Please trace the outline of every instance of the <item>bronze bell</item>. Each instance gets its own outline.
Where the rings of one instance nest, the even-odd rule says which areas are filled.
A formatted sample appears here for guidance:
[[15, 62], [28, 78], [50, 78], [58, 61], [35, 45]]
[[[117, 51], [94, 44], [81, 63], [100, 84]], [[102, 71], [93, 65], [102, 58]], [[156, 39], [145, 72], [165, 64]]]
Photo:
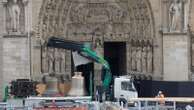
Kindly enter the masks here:
[[50, 96], [54, 95], [59, 94], [58, 85], [58, 81], [57, 77], [48, 75], [46, 75], [45, 78], [46, 87], [46, 91], [45, 91], [44, 95], [49, 96]]
[[75, 75], [72, 77], [71, 88], [68, 94], [70, 96], [82, 96], [86, 95], [85, 85], [84, 81], [84, 77], [82, 76], [82, 72], [75, 72]]

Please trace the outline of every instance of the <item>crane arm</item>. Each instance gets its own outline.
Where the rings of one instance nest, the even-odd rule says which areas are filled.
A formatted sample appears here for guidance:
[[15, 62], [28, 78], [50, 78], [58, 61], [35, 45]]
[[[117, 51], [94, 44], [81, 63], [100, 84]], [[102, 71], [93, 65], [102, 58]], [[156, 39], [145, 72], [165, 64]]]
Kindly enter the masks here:
[[109, 86], [111, 81], [112, 75], [111, 77], [111, 72], [109, 63], [101, 56], [100, 56], [94, 51], [90, 48], [88, 47], [83, 43], [72, 41], [61, 39], [62, 38], [51, 37], [48, 41], [47, 45], [48, 47], [59, 48], [75, 51], [76, 51], [82, 56], [93, 61], [103, 65], [103, 67], [105, 71], [104, 71], [105, 76], [103, 82], [103, 86], [106, 90]]

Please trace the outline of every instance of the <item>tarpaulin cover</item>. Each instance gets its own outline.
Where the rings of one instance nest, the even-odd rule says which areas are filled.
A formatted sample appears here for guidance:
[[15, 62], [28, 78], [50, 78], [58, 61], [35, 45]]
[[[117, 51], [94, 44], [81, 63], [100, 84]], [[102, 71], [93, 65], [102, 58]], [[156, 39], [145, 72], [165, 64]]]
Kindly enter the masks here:
[[183, 82], [173, 81], [161, 81], [145, 80], [138, 80], [134, 81], [134, 83], [138, 92], [138, 96], [141, 97], [155, 97], [158, 93], [158, 91], [162, 91], [166, 97], [194, 97], [194, 82], [188, 81]]

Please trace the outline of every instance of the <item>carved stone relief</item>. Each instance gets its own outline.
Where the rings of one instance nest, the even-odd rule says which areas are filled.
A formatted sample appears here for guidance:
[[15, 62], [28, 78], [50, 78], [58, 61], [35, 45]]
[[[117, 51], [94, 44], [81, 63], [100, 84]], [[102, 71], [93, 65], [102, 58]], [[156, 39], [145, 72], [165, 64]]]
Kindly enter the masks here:
[[130, 62], [132, 70], [132, 71], [136, 71], [138, 73], [147, 73], [152, 74], [153, 72], [153, 45], [151, 41], [149, 40], [146, 41], [142, 40], [132, 40], [131, 43], [131, 61], [130, 59], [131, 63]]
[[181, 19], [182, 15], [181, 17], [182, 9], [182, 2], [179, 0], [174, 0], [173, 3], [171, 3], [169, 10], [169, 17], [170, 21], [169, 19], [170, 23], [169, 21], [170, 24], [169, 29], [170, 27], [170, 32], [177, 31], [181, 31], [182, 25], [181, 26], [181, 21], [182, 17]]
[[162, 0], [162, 6], [161, 8], [162, 12], [161, 16], [163, 20], [162, 25], [162, 31], [167, 32], [182, 32], [186, 30], [187, 30], [188, 18], [188, 12], [189, 12], [187, 7], [188, 7], [189, 2], [190, 4], [189, 0]]
[[43, 46], [42, 47], [42, 51], [41, 55], [42, 65], [41, 63], [42, 67], [40, 68], [42, 68], [41, 72], [44, 73], [52, 73], [54, 72], [59, 74], [63, 73], [64, 75], [65, 71], [65, 53], [64, 49], [58, 49], [50, 48]]
[[[78, 36], [78, 37], [82, 35], [89, 36], [91, 36], [96, 30], [100, 29], [102, 34], [113, 33], [119, 33], [119, 32], [123, 34], [121, 27], [125, 26], [123, 25], [128, 26], [126, 25], [130, 23], [124, 23], [124, 19], [126, 19], [127, 15], [128, 12], [126, 10], [122, 10], [121, 8], [116, 5], [114, 5], [106, 3], [91, 3], [89, 4], [85, 3], [80, 4], [80, 3], [75, 4], [70, 13], [70, 24], [69, 22], [67, 26], [68, 28], [67, 34], [68, 32], [68, 37], [74, 36]], [[120, 27], [117, 25], [115, 24], [121, 24]], [[127, 27], [122, 29], [126, 29], [127, 31]], [[125, 33], [127, 33], [126, 31]]]
[[28, 1], [26, 0], [7, 0], [7, 3], [5, 4], [6, 10], [6, 30], [8, 34], [23, 34], [25, 31], [25, 24], [26, 16], [25, 18], [26, 14], [25, 16], [26, 7], [28, 3]]
[[[43, 2], [39, 18], [40, 19], [38, 29], [41, 39], [46, 42], [50, 36], [57, 36], [62, 37], [66, 39], [71, 39], [77, 38], [78, 41], [87, 41], [88, 36], [93, 44], [94, 48], [100, 47], [103, 52], [103, 45], [104, 41], [129, 41], [134, 40], [134, 43], [128, 42], [130, 47], [128, 47], [130, 51], [126, 51], [131, 59], [127, 62], [131, 69], [130, 71], [147, 72], [150, 70], [149, 72], [152, 73], [154, 68], [153, 65], [153, 49], [152, 42], [154, 38], [154, 34], [153, 21], [151, 11], [148, 5], [148, 0], [87, 0], [43, 0]], [[59, 62], [58, 56], [63, 56], [55, 53], [52, 61], [50, 57], [50, 63], [49, 69], [53, 68], [52, 72], [53, 71], [61, 72], [63, 68], [62, 63], [63, 62]], [[66, 54], [65, 67], [66, 72], [71, 66], [71, 61], [67, 57], [68, 54]], [[151, 46], [151, 50], [149, 50], [149, 45]], [[65, 51], [63, 55], [66, 53]]]
[[38, 29], [41, 37], [43, 40], [47, 40], [49, 36], [57, 35], [58, 36], [66, 36], [65, 31], [66, 22], [65, 22], [67, 19], [68, 11], [71, 5], [71, 1], [67, 0], [43, 0], [43, 3], [41, 8], [42, 12], [41, 10], [39, 17], [40, 21], [39, 20], [39, 25]]

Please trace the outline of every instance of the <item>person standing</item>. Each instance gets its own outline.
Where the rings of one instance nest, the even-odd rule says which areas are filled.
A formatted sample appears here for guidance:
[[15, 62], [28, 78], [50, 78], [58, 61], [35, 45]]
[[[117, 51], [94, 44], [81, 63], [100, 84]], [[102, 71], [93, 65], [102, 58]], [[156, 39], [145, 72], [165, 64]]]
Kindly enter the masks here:
[[165, 105], [165, 100], [164, 99], [165, 97], [162, 91], [159, 91], [157, 96], [155, 97], [157, 98], [161, 98], [159, 102], [160, 105]]

